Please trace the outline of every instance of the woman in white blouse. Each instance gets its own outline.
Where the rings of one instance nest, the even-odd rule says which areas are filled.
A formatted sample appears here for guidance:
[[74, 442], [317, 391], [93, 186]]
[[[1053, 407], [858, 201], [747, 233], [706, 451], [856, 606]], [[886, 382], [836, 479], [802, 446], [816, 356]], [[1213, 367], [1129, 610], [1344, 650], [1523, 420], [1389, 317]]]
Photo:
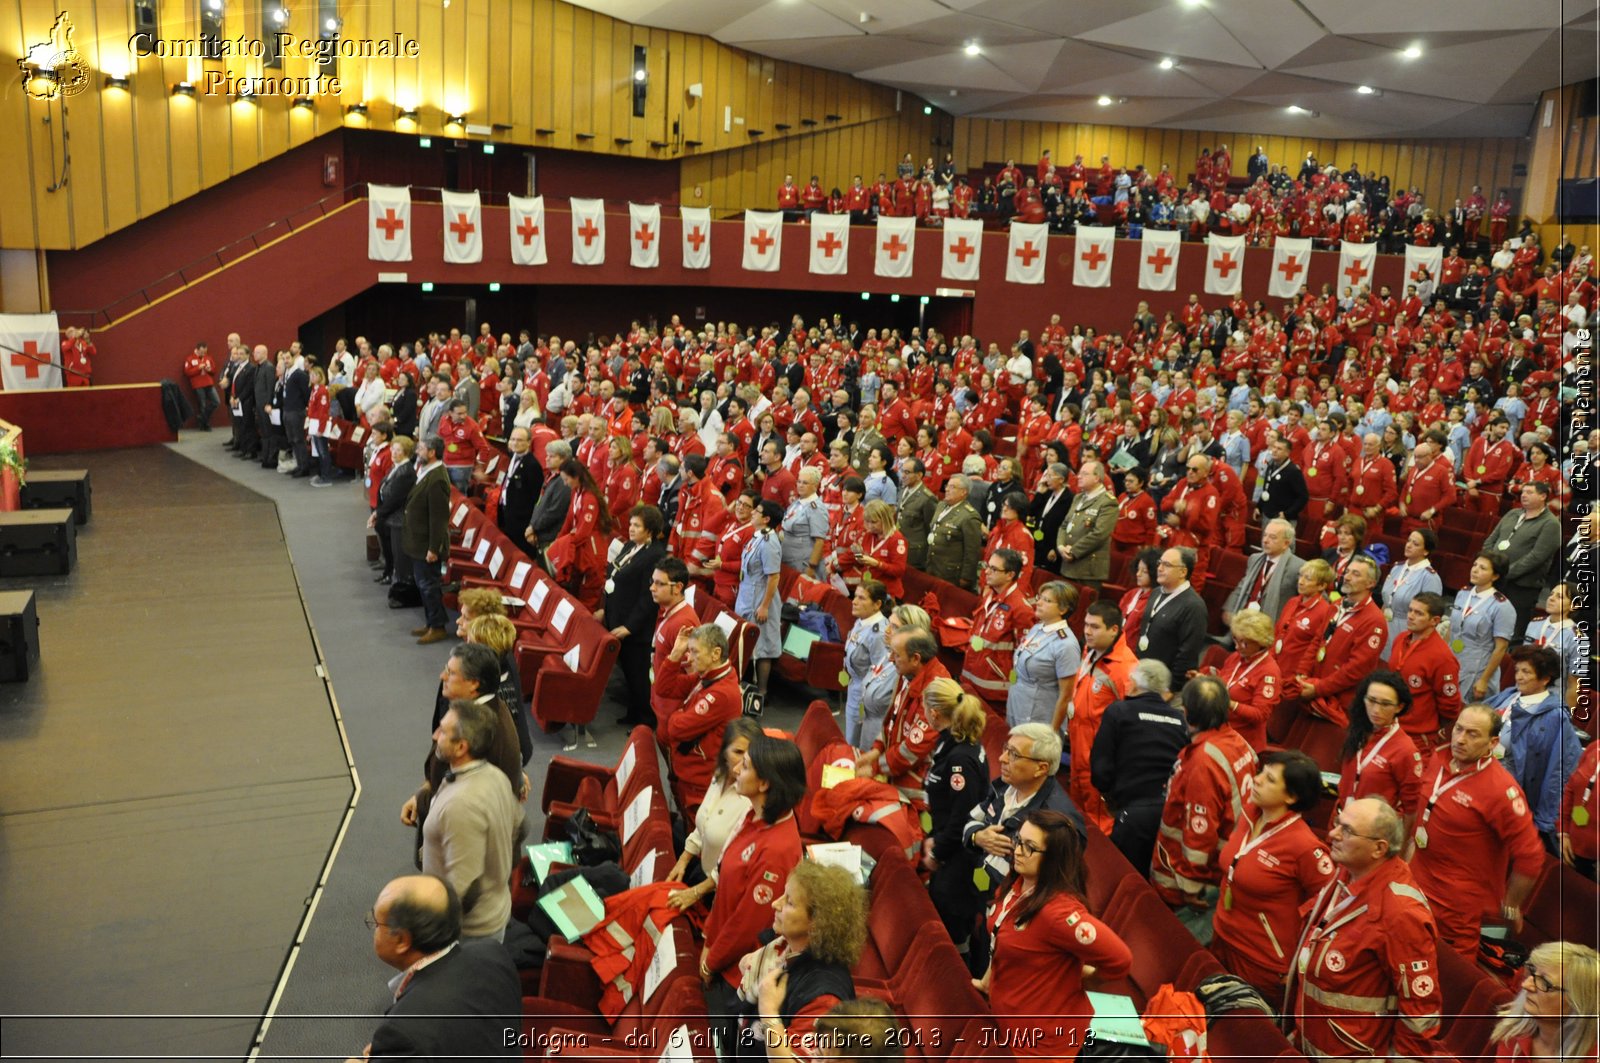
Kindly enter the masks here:
[[687, 888], [674, 892], [668, 901], [681, 912], [715, 891], [718, 861], [725, 845], [751, 805], [748, 799], [735, 792], [734, 780], [751, 740], [762, 732], [760, 724], [752, 717], [741, 716], [729, 722], [724, 731], [719, 763], [695, 817], [694, 828], [685, 841], [684, 850], [667, 876], [666, 881], [688, 883]]
[[356, 392], [355, 403], [360, 417], [370, 424], [372, 420], [374, 410], [384, 405], [386, 397], [386, 386], [380, 377], [379, 366], [374, 362], [366, 367], [363, 380]]

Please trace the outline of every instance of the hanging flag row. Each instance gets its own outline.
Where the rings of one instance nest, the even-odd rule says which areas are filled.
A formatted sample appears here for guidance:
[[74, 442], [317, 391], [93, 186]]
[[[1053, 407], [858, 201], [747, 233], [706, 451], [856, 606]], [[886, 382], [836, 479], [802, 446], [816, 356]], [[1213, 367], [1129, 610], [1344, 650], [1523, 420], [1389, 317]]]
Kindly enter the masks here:
[[[412, 261], [410, 188], [369, 185], [369, 258], [378, 261]], [[867, 227], [850, 225], [850, 215], [816, 214], [803, 226], [787, 226], [788, 237], [806, 239], [808, 272], [820, 275], [847, 275], [851, 238], [864, 239]], [[477, 192], [441, 192], [443, 256], [446, 263], [475, 263], [483, 261], [481, 203]], [[984, 229], [980, 220], [949, 218], [940, 231], [921, 230], [923, 238], [941, 240], [941, 278], [952, 281], [977, 282]], [[911, 278], [919, 231], [913, 217], [880, 217], [872, 231], [874, 275], [891, 278]], [[1073, 244], [1072, 285], [1109, 288], [1118, 244], [1114, 227], [1078, 226]], [[509, 196], [511, 262], [519, 266], [548, 264], [544, 197]], [[1008, 229], [1005, 280], [1017, 284], [1044, 284], [1050, 232], [1046, 224], [1013, 222]], [[782, 212], [745, 211], [740, 266], [749, 272], [779, 271], [786, 232]], [[1139, 289], [1174, 292], [1182, 246], [1179, 232], [1145, 229], [1139, 245]], [[599, 266], [605, 263], [607, 217], [602, 199], [569, 199], [572, 263]], [[1245, 237], [1211, 234], [1205, 244], [1204, 292], [1234, 297], [1242, 292]], [[651, 270], [661, 266], [661, 206], [628, 203], [629, 265]], [[1311, 259], [1310, 239], [1276, 238], [1268, 290], [1272, 298], [1291, 298], [1300, 291]], [[712, 229], [709, 208], [680, 207], [681, 264], [684, 269], [710, 268]], [[1369, 284], [1375, 263], [1376, 245], [1342, 243], [1338, 287]], [[1421, 284], [1437, 278], [1442, 248], [1406, 248], [1407, 281]]]

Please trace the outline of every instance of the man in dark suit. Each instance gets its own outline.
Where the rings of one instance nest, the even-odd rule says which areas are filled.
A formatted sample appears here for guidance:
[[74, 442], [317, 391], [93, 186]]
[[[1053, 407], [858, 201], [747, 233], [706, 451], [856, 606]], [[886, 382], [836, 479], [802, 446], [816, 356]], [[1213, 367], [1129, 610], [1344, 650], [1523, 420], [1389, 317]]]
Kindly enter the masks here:
[[1172, 676], [1184, 676], [1197, 669], [1206, 634], [1207, 612], [1204, 601], [1190, 585], [1189, 580], [1196, 561], [1196, 552], [1190, 548], [1167, 548], [1160, 556], [1156, 571], [1157, 592], [1146, 611], [1135, 649], [1140, 658], [1154, 658], [1166, 664]]
[[260, 460], [263, 468], [272, 469], [276, 468], [283, 435], [281, 426], [272, 424], [271, 415], [277, 401], [278, 378], [275, 364], [270, 359], [270, 352], [266, 345], [256, 345], [252, 352], [252, 360], [255, 370], [251, 378], [260, 446]]
[[507, 438], [510, 458], [502, 480], [497, 512], [497, 526], [529, 558], [536, 556], [533, 546], [528, 542], [525, 534], [544, 483], [544, 469], [531, 453], [531, 434], [528, 428], [515, 427]]
[[1036, 522], [1034, 567], [1056, 572], [1058, 563], [1057, 542], [1061, 526], [1071, 506], [1073, 494], [1068, 485], [1069, 468], [1062, 463], [1051, 463], [1044, 475], [1044, 488], [1033, 496], [1030, 511]]
[[1261, 477], [1258, 511], [1261, 520], [1282, 519], [1294, 526], [1309, 499], [1306, 481], [1303, 472], [1291, 459], [1290, 441], [1279, 435], [1270, 445], [1270, 458]]
[[393, 583], [396, 575], [403, 584], [412, 580], [412, 567], [406, 563], [402, 543], [403, 518], [406, 504], [416, 483], [416, 470], [412, 460], [416, 446], [409, 437], [399, 436], [390, 445], [394, 464], [379, 486], [377, 505], [368, 519], [368, 528], [373, 529], [379, 538], [383, 569], [374, 582], [386, 585]]
[[504, 1032], [520, 1029], [521, 988], [519, 976], [505, 948], [494, 942], [460, 944], [461, 901], [448, 882], [430, 874], [396, 878], [384, 887], [366, 921], [373, 931], [373, 951], [386, 964], [402, 973], [392, 981], [393, 998], [362, 1057], [354, 1057], [346, 1063], [385, 1059], [460, 1059], [516, 1057], [518, 1050]]
[[282, 426], [295, 459], [295, 468], [291, 475], [298, 478], [311, 476], [315, 470], [312, 465], [306, 429], [307, 412], [311, 391], [309, 373], [303, 356], [297, 356], [284, 372], [282, 384]]
[[402, 525], [402, 545], [405, 556], [411, 560], [415, 581], [422, 599], [425, 622], [423, 627], [411, 631], [420, 645], [441, 641], [449, 636], [446, 630], [447, 616], [443, 603], [441, 583], [441, 566], [449, 548], [448, 523], [451, 485], [442, 463], [443, 441], [438, 437], [432, 437], [417, 444], [417, 482], [407, 496]]
[[1294, 529], [1287, 521], [1276, 519], [1268, 522], [1263, 529], [1262, 551], [1249, 558], [1243, 577], [1230, 594], [1223, 607], [1222, 618], [1225, 625], [1231, 623], [1233, 616], [1250, 608], [1259, 608], [1276, 624], [1286, 603], [1298, 593], [1297, 581], [1304, 562], [1293, 553]]
[[[561, 476], [552, 474], [537, 500], [524, 532], [525, 540], [537, 548], [530, 556], [543, 565], [543, 553], [558, 536], [570, 507], [570, 488]], [[571, 445], [564, 440], [556, 439], [546, 445], [545, 465], [553, 471], [572, 456]]]

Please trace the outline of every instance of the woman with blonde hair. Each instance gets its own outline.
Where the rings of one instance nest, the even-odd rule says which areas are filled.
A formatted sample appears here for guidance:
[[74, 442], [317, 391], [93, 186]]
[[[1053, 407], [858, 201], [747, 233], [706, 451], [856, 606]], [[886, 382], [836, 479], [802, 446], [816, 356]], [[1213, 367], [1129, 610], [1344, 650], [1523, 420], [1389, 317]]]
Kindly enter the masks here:
[[605, 488], [607, 502], [614, 521], [620, 526], [625, 525], [628, 516], [641, 497], [641, 480], [640, 469], [634, 461], [632, 443], [626, 435], [614, 435], [610, 438]]
[[974, 866], [962, 841], [962, 831], [973, 807], [989, 792], [990, 770], [982, 740], [988, 716], [979, 698], [963, 691], [955, 680], [943, 677], [931, 681], [923, 693], [923, 703], [939, 734], [925, 779], [929, 818], [922, 850], [922, 863], [932, 874], [929, 884], [930, 895], [950, 936], [964, 954], [983, 898], [970, 887]]
[[908, 561], [908, 547], [904, 536], [898, 529], [895, 507], [878, 498], [864, 504], [864, 526], [866, 535], [856, 559], [866, 572], [884, 584], [890, 597], [898, 600], [904, 597], [903, 577]]
[[1271, 617], [1259, 609], [1246, 609], [1234, 615], [1229, 627], [1237, 649], [1213, 673], [1226, 685], [1231, 704], [1229, 721], [1259, 754], [1267, 744], [1266, 725], [1282, 688], [1282, 676], [1272, 650], [1275, 638]]
[[925, 608], [910, 604], [901, 604], [891, 611], [888, 625], [886, 631], [886, 636], [891, 636], [907, 630], [919, 630], [932, 632], [932, 620]]
[[530, 428], [536, 422], [543, 419], [538, 396], [534, 388], [525, 386], [520, 394], [517, 410], [513, 418], [513, 427]]
[[1556, 941], [1535, 946], [1522, 970], [1521, 989], [1513, 1001], [1504, 1008], [1490, 1038], [1496, 1046], [1496, 1060], [1596, 1060], [1597, 1056], [1597, 1012], [1600, 1006], [1600, 957], [1592, 947], [1570, 942]]

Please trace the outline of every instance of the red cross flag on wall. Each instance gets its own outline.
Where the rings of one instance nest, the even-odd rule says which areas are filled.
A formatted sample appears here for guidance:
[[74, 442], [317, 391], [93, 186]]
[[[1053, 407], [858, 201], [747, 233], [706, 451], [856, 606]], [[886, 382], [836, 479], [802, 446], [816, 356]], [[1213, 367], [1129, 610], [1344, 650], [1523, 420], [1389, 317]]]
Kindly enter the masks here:
[[982, 220], [948, 218], [944, 221], [942, 268], [942, 276], [946, 279], [960, 281], [977, 281], [979, 277], [979, 264], [983, 230]]
[[573, 198], [569, 201], [571, 212], [572, 234], [572, 260], [575, 265], [602, 265], [605, 259], [605, 217], [603, 200]]
[[875, 240], [874, 273], [879, 276], [904, 278], [911, 276], [916, 233], [914, 217], [889, 217], [879, 216]]
[[1112, 266], [1115, 248], [1115, 228], [1103, 226], [1079, 226], [1076, 231], [1074, 245], [1073, 285], [1087, 287], [1110, 287]]
[[660, 240], [661, 226], [659, 205], [644, 205], [629, 203], [630, 221], [629, 229], [630, 265], [635, 268], [654, 269], [660, 265]]
[[1180, 233], [1176, 231], [1160, 231], [1146, 228], [1143, 233], [1140, 251], [1139, 288], [1155, 291], [1176, 291], [1178, 263], [1180, 251]]
[[1245, 242], [1243, 236], [1226, 236], [1214, 233], [1207, 237], [1208, 250], [1204, 289], [1206, 293], [1232, 296], [1241, 293], [1242, 287]]
[[[1405, 249], [1405, 275], [1404, 286], [1417, 285], [1418, 295], [1427, 302], [1437, 284], [1442, 264], [1443, 248], [1439, 246], [1429, 247], [1407, 245]], [[1400, 294], [1404, 293], [1403, 287]]]
[[368, 184], [369, 212], [369, 259], [379, 261], [408, 261], [412, 260], [411, 200], [409, 188]]
[[0, 383], [6, 391], [62, 388], [59, 324], [55, 313], [39, 314], [0, 314]]
[[828, 275], [844, 275], [848, 270], [848, 259], [850, 228], [850, 216], [846, 214], [835, 215], [818, 213], [811, 216], [809, 224], [809, 273]]
[[510, 243], [512, 262], [517, 265], [545, 265], [547, 260], [544, 201], [542, 196], [528, 197], [509, 195], [509, 206]]
[[1358, 293], [1363, 287], [1371, 287], [1375, 263], [1376, 243], [1354, 243], [1342, 241], [1340, 247], [1339, 273], [1335, 281], [1337, 291], [1342, 293], [1347, 286]]
[[782, 236], [782, 212], [746, 211], [744, 222], [742, 268], [751, 271], [776, 271], [780, 268]]
[[711, 229], [710, 222], [710, 209], [702, 207], [681, 207], [683, 269], [709, 269]]
[[443, 191], [442, 195], [444, 259], [447, 263], [468, 264], [481, 262], [483, 257], [483, 241], [481, 227], [481, 207], [478, 192], [457, 192]]
[[1307, 282], [1308, 267], [1311, 261], [1311, 240], [1307, 238], [1290, 238], [1278, 236], [1274, 238], [1274, 253], [1268, 292], [1271, 298], [1292, 299]]

